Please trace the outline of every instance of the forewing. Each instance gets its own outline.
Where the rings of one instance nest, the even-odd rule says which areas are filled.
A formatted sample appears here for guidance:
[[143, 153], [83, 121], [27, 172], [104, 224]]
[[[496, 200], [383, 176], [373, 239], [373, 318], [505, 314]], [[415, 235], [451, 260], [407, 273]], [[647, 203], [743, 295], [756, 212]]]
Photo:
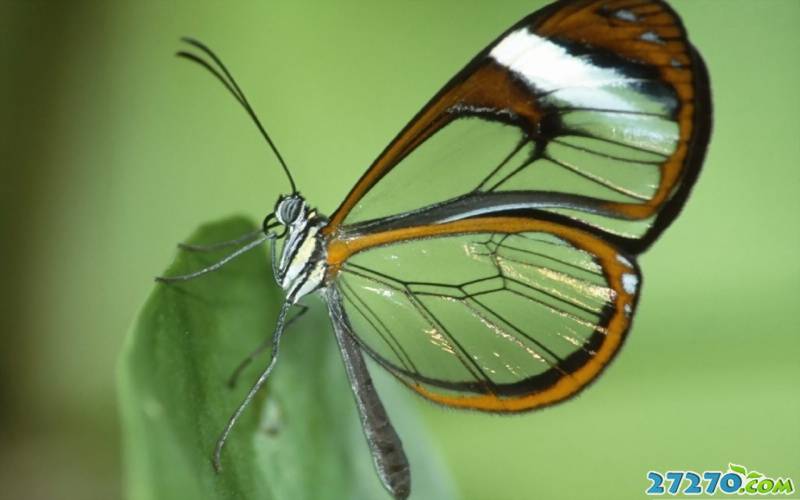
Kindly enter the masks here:
[[522, 20], [479, 54], [427, 104], [370, 167], [332, 217], [327, 232], [365, 232], [408, 225], [410, 221], [441, 222], [475, 215], [541, 209], [574, 220], [599, 233], [612, 237], [634, 253], [648, 246], [678, 213], [698, 173], [709, 138], [711, 113], [708, 79], [703, 61], [688, 41], [679, 17], [660, 0], [569, 0], [556, 3]]
[[414, 227], [331, 243], [328, 259], [344, 315], [363, 350], [412, 389], [430, 400], [446, 405], [501, 412], [524, 411], [563, 400], [575, 394], [598, 375], [621, 347], [635, 308], [641, 280], [635, 261], [592, 234], [570, 227], [525, 218], [487, 217], [435, 225]]

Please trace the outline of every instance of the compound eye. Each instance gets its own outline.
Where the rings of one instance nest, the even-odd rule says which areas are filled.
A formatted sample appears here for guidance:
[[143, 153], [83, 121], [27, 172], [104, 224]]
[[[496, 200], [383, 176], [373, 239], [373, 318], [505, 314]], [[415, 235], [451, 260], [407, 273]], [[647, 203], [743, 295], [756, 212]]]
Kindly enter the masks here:
[[281, 219], [284, 224], [291, 224], [300, 216], [301, 202], [298, 198], [289, 198], [282, 203], [279, 210], [279, 214]]

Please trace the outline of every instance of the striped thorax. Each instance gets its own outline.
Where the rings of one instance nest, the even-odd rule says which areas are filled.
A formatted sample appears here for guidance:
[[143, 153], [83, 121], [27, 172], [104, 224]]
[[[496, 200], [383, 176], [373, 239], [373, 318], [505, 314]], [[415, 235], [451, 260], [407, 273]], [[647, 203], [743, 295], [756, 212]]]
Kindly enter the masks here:
[[296, 193], [279, 199], [275, 211], [275, 218], [286, 227], [286, 235], [278, 265], [274, 268], [276, 281], [286, 292], [288, 301], [293, 303], [322, 286], [327, 271], [324, 238], [320, 231], [328, 221], [315, 210], [308, 206], [303, 198]]

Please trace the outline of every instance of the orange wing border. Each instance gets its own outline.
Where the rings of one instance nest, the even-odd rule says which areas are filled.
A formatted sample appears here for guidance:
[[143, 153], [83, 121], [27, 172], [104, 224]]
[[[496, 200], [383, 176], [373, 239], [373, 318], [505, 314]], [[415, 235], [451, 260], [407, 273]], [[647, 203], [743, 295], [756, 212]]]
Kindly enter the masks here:
[[607, 282], [615, 294], [613, 301], [606, 309], [599, 324], [587, 343], [588, 352], [584, 350], [575, 351], [559, 364], [543, 373], [512, 384], [494, 385], [492, 393], [461, 395], [429, 388], [429, 381], [414, 380], [411, 375], [390, 364], [359, 341], [368, 354], [414, 392], [433, 402], [447, 406], [490, 412], [509, 413], [526, 411], [560, 402], [574, 396], [599, 376], [612, 360], [623, 344], [632, 321], [641, 287], [641, 274], [634, 258], [624, 254], [602, 239], [586, 231], [548, 221], [518, 217], [482, 217], [441, 224], [417, 226], [343, 239], [330, 238], [327, 245], [328, 281], [336, 287], [336, 276], [344, 263], [353, 255], [373, 248], [413, 240], [474, 233], [513, 234], [527, 232], [542, 232], [557, 236], [577, 248], [593, 255], [602, 269]]
[[[639, 253], [648, 248], [679, 214], [700, 172], [710, 138], [712, 126], [712, 103], [708, 71], [700, 53], [691, 45], [679, 15], [664, 0], [560, 0], [524, 18], [510, 28], [476, 56], [437, 93], [390, 143], [358, 181], [334, 213], [323, 231], [327, 236], [337, 233], [350, 212], [364, 195], [419, 145], [460, 115], [454, 111], [459, 105], [510, 110], [517, 118], [516, 126], [529, 131], [537, 129], [543, 113], [535, 97], [509, 69], [499, 65], [488, 56], [489, 52], [510, 33], [525, 27], [540, 36], [593, 47], [616, 55], [633, 64], [654, 70], [661, 80], [671, 86], [679, 103], [674, 119], [680, 128], [678, 148], [661, 164], [661, 181], [655, 195], [645, 203], [602, 202], [602, 210], [619, 219], [642, 220], [655, 216], [652, 226], [640, 237], [627, 239], [624, 248], [631, 253]], [[619, 11], [637, 22], [626, 24]], [[647, 41], [648, 35], [657, 41]]]

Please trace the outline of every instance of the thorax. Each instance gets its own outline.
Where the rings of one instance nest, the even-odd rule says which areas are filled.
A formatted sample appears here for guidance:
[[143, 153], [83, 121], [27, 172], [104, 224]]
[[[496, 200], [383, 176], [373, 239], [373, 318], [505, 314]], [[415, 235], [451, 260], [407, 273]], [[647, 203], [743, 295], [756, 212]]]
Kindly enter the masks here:
[[294, 303], [304, 296], [323, 286], [327, 270], [325, 246], [325, 238], [321, 231], [328, 221], [313, 210], [306, 216], [288, 225], [286, 235], [279, 259], [275, 277], [279, 285], [286, 291], [288, 300]]

